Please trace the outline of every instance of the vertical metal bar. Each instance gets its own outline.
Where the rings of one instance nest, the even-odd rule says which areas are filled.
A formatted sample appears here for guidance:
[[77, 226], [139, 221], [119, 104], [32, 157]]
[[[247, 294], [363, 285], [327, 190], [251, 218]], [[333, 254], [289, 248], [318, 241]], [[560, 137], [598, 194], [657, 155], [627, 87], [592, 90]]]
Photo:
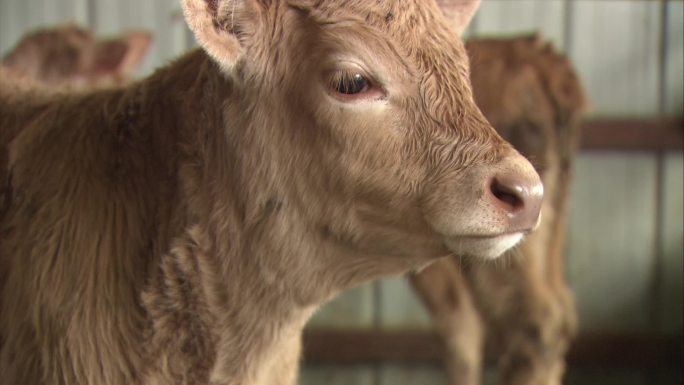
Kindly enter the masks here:
[[658, 96], [658, 111], [661, 116], [665, 115], [667, 103], [667, 72], [668, 50], [669, 42], [670, 38], [669, 33], [669, 20], [670, 4], [671, 0], [661, 0], [660, 19], [660, 29], [659, 62], [659, 81], [658, 85], [659, 89]]
[[476, 12], [466, 30], [468, 36], [473, 36], [477, 34], [478, 32], [478, 27], [480, 16], [479, 18], [480, 12]]
[[[663, 290], [663, 271], [665, 260], [663, 246], [664, 237], [663, 226], [665, 215], [664, 191], [665, 173], [665, 154], [661, 151], [657, 156], [656, 163], [655, 190], [655, 231], [652, 276], [650, 315], [649, 323], [652, 330], [656, 332], [661, 332], [663, 323], [662, 317], [664, 304], [661, 297]], [[659, 69], [658, 78], [658, 113], [661, 117], [665, 115], [667, 98], [666, 92], [668, 51], [669, 33], [668, 16], [670, 0], [660, 0], [660, 22], [658, 56], [658, 65]], [[657, 383], [658, 377], [657, 371], [651, 369], [646, 372], [647, 380], [651, 383]]]
[[[374, 310], [373, 317], [373, 327], [376, 331], [382, 329], [382, 293], [381, 283], [377, 281], [372, 284], [373, 306]], [[374, 385], [382, 385], [382, 363], [378, 363], [373, 366], [373, 377], [372, 381]]]
[[185, 50], [188, 50], [196, 46], [195, 36], [194, 35], [192, 31], [188, 28], [186, 28], [185, 31]]
[[574, 9], [574, 0], [565, 0], [564, 8], [563, 23], [563, 42], [564, 52], [569, 55], [572, 50], [573, 39], [572, 38], [573, 33]]
[[[664, 152], [659, 152], [656, 159], [655, 192], [655, 233], [653, 249], [653, 258], [652, 277], [649, 325], [652, 331], [660, 332], [663, 324], [662, 313], [663, 302], [661, 296], [663, 292], [663, 269], [664, 265], [663, 236], [663, 224], [665, 216], [664, 189], [665, 175], [665, 156]], [[660, 0], [660, 18], [658, 57], [658, 90], [657, 97], [658, 113], [661, 117], [665, 115], [666, 107], [667, 56], [668, 38], [668, 22], [669, 0]], [[650, 383], [658, 383], [658, 371], [651, 369], [646, 372], [646, 380]]]
[[93, 30], [97, 30], [97, 14], [96, 9], [97, 5], [96, 0], [86, 0], [87, 14], [87, 21], [89, 28]]
[[[665, 154], [661, 152], [657, 154], [656, 187], [656, 197], [655, 208], [656, 212], [655, 221], [655, 232], [654, 259], [652, 294], [652, 304], [650, 324], [653, 329], [658, 330], [662, 324], [660, 296], [662, 292], [662, 279], [664, 258], [662, 246], [663, 242], [663, 221], [665, 216], [664, 197], [664, 192]], [[669, 37], [668, 34], [668, 24], [669, 0], [662, 0], [660, 14], [659, 64], [658, 85], [658, 112], [661, 117], [665, 115], [666, 111], [666, 105], [667, 49]]]

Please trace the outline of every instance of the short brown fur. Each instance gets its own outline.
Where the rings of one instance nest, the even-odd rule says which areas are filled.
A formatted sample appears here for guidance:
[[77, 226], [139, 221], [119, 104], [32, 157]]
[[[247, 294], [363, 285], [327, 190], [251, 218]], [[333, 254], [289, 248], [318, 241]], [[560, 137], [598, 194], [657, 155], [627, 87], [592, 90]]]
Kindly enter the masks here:
[[[268, 385], [293, 384], [296, 378], [301, 329], [314, 309], [342, 289], [386, 274], [397, 274], [428, 263], [454, 250], [493, 259], [537, 225], [533, 220], [520, 225], [508, 221], [510, 209], [487, 192], [487, 183], [496, 175], [512, 175], [538, 190], [539, 180], [531, 165], [496, 134], [473, 103], [469, 85], [467, 57], [456, 33], [466, 25], [449, 26], [434, 1], [338, 1], [183, 0], [185, 17], [204, 49], [193, 51], [144, 80], [125, 88], [72, 94], [42, 93], [0, 78], [0, 128], [3, 198], [0, 225], [0, 370], [8, 383], [37, 385], [84, 384], [189, 384]], [[373, 79], [375, 96], [360, 96], [352, 102], [330, 88], [329, 73], [351, 68]], [[459, 20], [468, 20], [477, 2], [440, 1]]]

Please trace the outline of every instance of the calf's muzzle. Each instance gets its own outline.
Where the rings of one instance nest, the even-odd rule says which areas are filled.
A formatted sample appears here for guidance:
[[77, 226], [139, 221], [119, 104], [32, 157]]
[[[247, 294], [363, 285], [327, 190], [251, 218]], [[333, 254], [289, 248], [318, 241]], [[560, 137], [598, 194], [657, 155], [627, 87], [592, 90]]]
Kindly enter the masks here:
[[543, 195], [543, 186], [539, 176], [530, 165], [530, 167], [517, 167], [501, 170], [488, 180], [486, 192], [491, 203], [500, 210], [504, 211], [508, 220], [508, 232], [529, 232], [535, 229], [539, 225]]

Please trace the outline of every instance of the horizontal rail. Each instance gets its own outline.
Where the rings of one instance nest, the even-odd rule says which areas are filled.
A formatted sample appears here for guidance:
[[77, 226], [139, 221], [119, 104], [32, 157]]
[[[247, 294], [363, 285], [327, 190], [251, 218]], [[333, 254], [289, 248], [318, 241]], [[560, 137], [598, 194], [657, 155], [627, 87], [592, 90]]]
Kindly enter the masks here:
[[[343, 365], [385, 363], [390, 362], [407, 364], [426, 363], [439, 364], [442, 360], [444, 348], [441, 339], [435, 333], [427, 331], [363, 331], [349, 330], [339, 331], [317, 330], [304, 332], [304, 355], [306, 363], [319, 364], [336, 364]], [[574, 342], [568, 355], [568, 364], [572, 366], [581, 366], [585, 367], [600, 366], [652, 368], [679, 367], [684, 357], [682, 335], [645, 334], [600, 334], [582, 335]], [[488, 360], [491, 363], [491, 353]]]
[[680, 119], [654, 119], [644, 120], [624, 119], [622, 120], [588, 120], [582, 126], [582, 134], [580, 146], [582, 150], [644, 151], [658, 152], [667, 151], [680, 151], [684, 149], [684, 121]]

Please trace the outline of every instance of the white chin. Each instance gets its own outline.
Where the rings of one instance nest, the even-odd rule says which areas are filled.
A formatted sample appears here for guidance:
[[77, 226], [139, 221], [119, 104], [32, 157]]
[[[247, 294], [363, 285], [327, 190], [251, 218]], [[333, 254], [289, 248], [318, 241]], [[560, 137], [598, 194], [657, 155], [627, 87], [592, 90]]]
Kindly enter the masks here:
[[489, 237], [475, 237], [453, 238], [446, 238], [445, 243], [452, 253], [459, 256], [472, 256], [487, 259], [494, 259], [498, 257], [521, 241], [523, 237], [522, 232]]

